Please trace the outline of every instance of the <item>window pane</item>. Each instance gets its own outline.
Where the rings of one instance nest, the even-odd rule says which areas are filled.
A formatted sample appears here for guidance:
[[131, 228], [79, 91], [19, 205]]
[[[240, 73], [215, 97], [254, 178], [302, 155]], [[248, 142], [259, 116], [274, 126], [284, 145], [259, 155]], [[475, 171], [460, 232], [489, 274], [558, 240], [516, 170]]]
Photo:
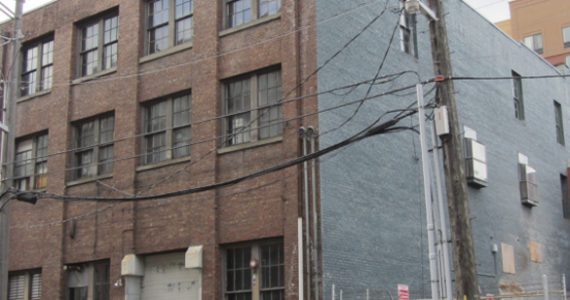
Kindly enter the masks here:
[[189, 17], [176, 21], [176, 43], [174, 44], [178, 45], [189, 41], [192, 39], [193, 31], [193, 17]]
[[96, 167], [93, 157], [93, 150], [89, 150], [85, 151], [79, 152], [76, 155], [78, 169], [77, 170], [77, 178], [81, 178], [95, 175], [95, 171]]
[[169, 4], [169, 0], [152, 0], [148, 2], [148, 17], [149, 27], [155, 27], [162, 24], [168, 23], [169, 16], [168, 15]]
[[281, 3], [280, 0], [259, 0], [259, 18], [275, 14], [279, 11]]
[[234, 27], [249, 22], [251, 19], [251, 0], [235, 0], [233, 1], [228, 1], [227, 5], [228, 17], [228, 27]]
[[570, 27], [564, 27], [563, 30], [563, 36], [564, 46], [565, 48], [570, 47]]
[[30, 95], [36, 93], [36, 89], [37, 75], [36, 71], [35, 71], [22, 75], [21, 92], [22, 96]]
[[95, 144], [94, 127], [95, 122], [91, 121], [92, 122], [86, 122], [80, 125], [79, 124], [78, 135], [78, 141], [77, 146], [80, 147], [87, 147], [91, 146]]
[[155, 28], [151, 30], [149, 30], [149, 54], [150, 54], [164, 50], [168, 48], [168, 25], [163, 25], [165, 26]]
[[188, 16], [193, 13], [193, 1], [191, 0], [176, 0], [176, 5], [175, 18], [178, 19], [183, 17]]
[[250, 118], [250, 113], [244, 113], [246, 114], [235, 115], [227, 118], [228, 122], [227, 127], [228, 125], [227, 136], [227, 145], [234, 145], [249, 142], [250, 138], [250, 124], [249, 126]]
[[173, 103], [173, 127], [183, 126], [190, 124], [191, 120], [191, 101], [189, 95], [185, 95], [177, 98], [174, 98]]
[[162, 161], [166, 159], [166, 148], [165, 133], [161, 133], [159, 134], [149, 135], [145, 137], [146, 142], [146, 163], [154, 163]]
[[153, 132], [162, 130], [166, 129], [166, 103], [167, 102], [163, 101], [152, 105], [148, 108], [148, 112], [146, 126], [146, 132]]
[[281, 107], [280, 103], [282, 94], [281, 89], [281, 75], [279, 71], [263, 74], [258, 76], [258, 107], [268, 107], [259, 110], [259, 138], [262, 139], [282, 135], [281, 111]]
[[108, 116], [110, 117], [101, 118], [99, 124], [99, 135], [100, 135], [99, 139], [99, 143], [101, 144], [113, 142], [114, 134], [114, 117], [112, 116]]
[[83, 29], [82, 48], [82, 52], [97, 48], [98, 44], [98, 33], [99, 29], [98, 27], [98, 23], [96, 23], [86, 27]]
[[95, 50], [89, 51], [91, 52], [86, 52], [82, 54], [82, 75], [87, 76], [85, 75], [90, 75], [95, 73], [98, 72], [98, 51], [96, 47]]
[[109, 300], [109, 267], [108, 263], [98, 263], [94, 265], [94, 295], [93, 300]]
[[53, 64], [53, 48], [54, 46], [53, 41], [49, 41], [49, 42], [43, 44], [42, 47], [42, 66], [45, 66]]
[[113, 172], [113, 158], [114, 154], [113, 147], [113, 145], [100, 148], [99, 153], [99, 160], [98, 171], [99, 175], [105, 174], [109, 174]]
[[36, 170], [35, 185], [34, 189], [39, 189], [46, 188], [47, 186], [47, 161], [42, 161], [44, 162], [36, 163]]
[[9, 277], [8, 288], [8, 299], [11, 300], [24, 300], [25, 284], [25, 275], [13, 275]]
[[53, 77], [53, 67], [51, 66], [47, 66], [49, 67], [44, 67], [42, 70], [42, 74], [40, 90], [46, 90], [51, 88], [52, 87]]
[[26, 51], [26, 56], [24, 60], [24, 66], [23, 71], [28, 72], [37, 68], [38, 50], [38, 46], [31, 48]]
[[104, 20], [104, 44], [112, 43], [116, 41], [117, 41], [118, 35], [118, 18], [117, 16], [113, 16]]
[[190, 150], [191, 132], [190, 127], [183, 128], [177, 129], [173, 131], [173, 147], [172, 151], [173, 155], [173, 158], [178, 158], [190, 155]]
[[41, 299], [42, 282], [42, 278], [40, 273], [37, 273], [32, 275], [31, 284], [30, 296], [31, 300], [37, 300]]
[[[19, 177], [30, 176], [32, 173], [32, 148], [31, 139], [26, 141], [18, 144], [17, 151], [15, 157], [15, 166], [14, 173], [15, 177]], [[19, 144], [25, 144], [24, 148]]]

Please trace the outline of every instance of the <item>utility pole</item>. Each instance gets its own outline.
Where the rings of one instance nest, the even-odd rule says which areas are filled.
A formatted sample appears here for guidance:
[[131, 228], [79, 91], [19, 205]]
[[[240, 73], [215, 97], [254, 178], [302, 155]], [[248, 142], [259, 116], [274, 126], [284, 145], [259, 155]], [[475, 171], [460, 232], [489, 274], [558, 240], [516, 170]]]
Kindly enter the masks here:
[[[5, 192], [12, 186], [13, 170], [13, 163], [15, 144], [16, 104], [19, 89], [18, 86], [20, 70], [20, 62], [19, 57], [21, 45], [20, 39], [22, 35], [21, 31], [24, 0], [16, 0], [16, 6], [14, 20], [10, 65], [8, 83], [4, 85], [7, 90], [5, 94], [4, 103], [3, 122], [8, 125], [9, 131], [3, 132], [2, 147], [2, 156], [3, 178], [2, 190]], [[0, 300], [7, 300], [8, 292], [8, 279], [10, 216], [10, 202], [0, 210]]]
[[[455, 275], [456, 299], [479, 300], [478, 282], [470, 217], [465, 173], [464, 158], [461, 141], [461, 134], [459, 126], [455, 95], [454, 85], [452, 80], [439, 81], [437, 102], [439, 106], [448, 106], [450, 134], [441, 136], [443, 151], [444, 167], [450, 224], [452, 240], [453, 256]], [[443, 8], [443, 0], [429, 0], [429, 6], [435, 13], [438, 19], [430, 22], [430, 36], [435, 75], [451, 79], [452, 71], [445, 20], [445, 12]]]

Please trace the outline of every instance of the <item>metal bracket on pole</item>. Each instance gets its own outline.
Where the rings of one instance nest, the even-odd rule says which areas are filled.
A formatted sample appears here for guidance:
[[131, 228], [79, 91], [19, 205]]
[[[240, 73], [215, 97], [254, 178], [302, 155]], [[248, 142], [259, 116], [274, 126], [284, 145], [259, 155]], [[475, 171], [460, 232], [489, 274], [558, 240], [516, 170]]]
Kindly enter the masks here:
[[0, 130], [5, 131], [3, 132], [9, 133], [10, 131], [8, 127], [9, 126], [7, 126], [2, 122], [0, 120]]
[[420, 8], [423, 14], [430, 18], [430, 20], [434, 21], [438, 21], [439, 20], [435, 13], [430, 7], [425, 4], [420, 0], [419, 2]]

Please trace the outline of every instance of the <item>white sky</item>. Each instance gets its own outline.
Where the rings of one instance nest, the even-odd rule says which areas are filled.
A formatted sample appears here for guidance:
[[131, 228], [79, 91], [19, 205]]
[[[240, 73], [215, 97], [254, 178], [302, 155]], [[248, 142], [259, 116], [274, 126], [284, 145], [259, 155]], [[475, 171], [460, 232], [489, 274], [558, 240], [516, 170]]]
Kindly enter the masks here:
[[[502, 21], [510, 18], [509, 6], [508, 5], [509, 0], [463, 0], [492, 22]], [[43, 5], [50, 2], [52, 2], [55, 0], [25, 0], [24, 7], [24, 11], [28, 11]], [[0, 0], [0, 2], [9, 7], [13, 11], [15, 8], [15, 0]], [[7, 18], [4, 14], [0, 12], [0, 22], [4, 22]]]

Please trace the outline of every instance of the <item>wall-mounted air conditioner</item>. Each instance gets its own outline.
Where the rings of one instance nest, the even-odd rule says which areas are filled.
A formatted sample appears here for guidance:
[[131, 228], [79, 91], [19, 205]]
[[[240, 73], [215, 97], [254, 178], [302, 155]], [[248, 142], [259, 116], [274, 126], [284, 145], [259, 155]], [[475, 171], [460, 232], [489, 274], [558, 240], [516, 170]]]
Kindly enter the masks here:
[[487, 186], [488, 182], [487, 172], [486, 155], [486, 147], [482, 144], [475, 140], [470, 138], [465, 138], [465, 148], [466, 170], [466, 176], [468, 184], [474, 187], [479, 188]]
[[538, 206], [537, 179], [536, 170], [526, 164], [519, 163], [520, 190], [521, 200], [523, 204], [530, 206]]

